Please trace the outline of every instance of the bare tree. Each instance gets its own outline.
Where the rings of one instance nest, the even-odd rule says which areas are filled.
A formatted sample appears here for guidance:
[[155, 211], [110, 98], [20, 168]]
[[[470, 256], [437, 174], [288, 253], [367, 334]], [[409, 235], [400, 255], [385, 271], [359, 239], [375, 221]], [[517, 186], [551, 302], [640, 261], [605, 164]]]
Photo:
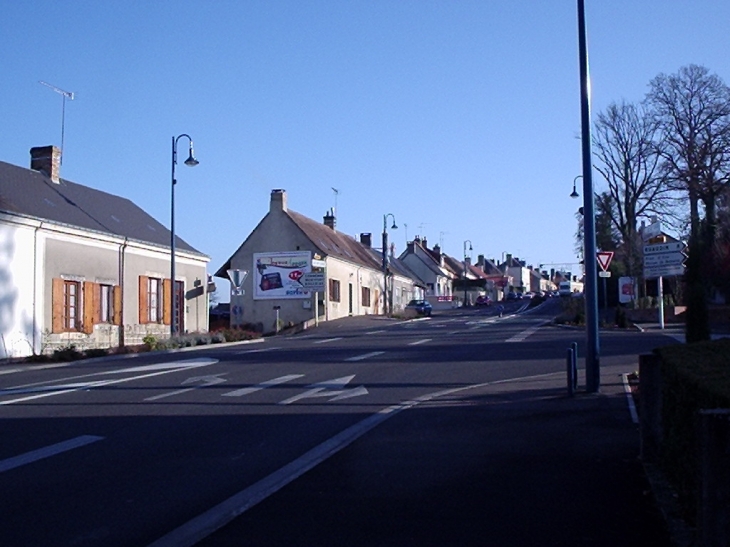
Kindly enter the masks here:
[[704, 265], [710, 262], [711, 249], [715, 239], [717, 220], [717, 203], [730, 184], [730, 89], [718, 76], [711, 74], [707, 68], [696, 65], [688, 65], [673, 75], [660, 74], [651, 81], [646, 100], [654, 112], [661, 131], [661, 139], [658, 148], [667, 180], [676, 188], [686, 193], [689, 199], [690, 233], [690, 252], [686, 275], [688, 296], [687, 341], [696, 341], [709, 338], [709, 327], [706, 298], [709, 282]]
[[594, 167], [602, 176], [608, 186], [608, 191], [600, 202], [601, 210], [611, 221], [615, 229], [620, 235], [622, 250], [621, 254], [629, 275], [638, 275], [641, 270], [642, 250], [637, 224], [639, 217], [667, 213], [672, 205], [672, 190], [663, 180], [659, 170], [660, 158], [656, 144], [660, 126], [656, 117], [643, 106], [623, 102], [610, 104], [604, 112], [599, 113], [594, 131], [594, 149], [599, 161]]

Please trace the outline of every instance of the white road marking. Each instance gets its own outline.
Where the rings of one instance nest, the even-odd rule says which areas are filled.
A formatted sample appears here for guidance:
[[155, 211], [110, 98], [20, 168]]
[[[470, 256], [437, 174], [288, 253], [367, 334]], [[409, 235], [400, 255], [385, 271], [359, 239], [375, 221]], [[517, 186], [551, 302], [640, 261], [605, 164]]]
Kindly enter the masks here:
[[193, 384], [191, 383], [201, 382], [201, 385], [189, 388], [181, 389], [146, 398], [143, 401], [153, 401], [180, 394], [195, 390], [201, 388], [219, 384], [220, 383], [226, 382], [226, 379], [219, 377], [227, 373], [222, 373], [218, 375], [198, 376], [189, 378], [182, 382], [182, 385]]
[[336, 338], [332, 338], [314, 341], [313, 343], [316, 344], [322, 344], [331, 342], [335, 341], [340, 340], [343, 338], [341, 337], [334, 337]]
[[419, 345], [430, 341], [433, 339], [420, 339], [422, 340], [415, 341], [408, 344], [409, 345], [413, 346], [415, 345]]
[[377, 330], [373, 331], [369, 331], [364, 333], [365, 335], [369, 335], [383, 333], [388, 331], [385, 330]]
[[258, 349], [243, 351], [236, 352], [237, 355], [248, 354], [256, 353], [260, 353], [277, 350], [281, 349], [281, 347], [273, 347], [269, 348], [266, 348]]
[[363, 386], [349, 389], [343, 389], [356, 375], [351, 375], [311, 385], [309, 390], [302, 393], [279, 402], [278, 405], [287, 405], [306, 398], [333, 397], [330, 402], [357, 396], [368, 394], [368, 390]]
[[634, 424], [638, 424], [639, 422], [638, 414], [635, 406], [631, 389], [629, 380], [628, 379], [629, 374], [622, 374], [623, 387], [627, 397], [627, 401], [631, 417]]
[[[18, 393], [32, 393], [43, 392], [38, 394], [0, 402], [1, 406], [68, 393], [85, 389], [89, 389], [127, 382], [195, 368], [207, 366], [217, 363], [219, 359], [207, 359], [203, 358], [184, 361], [178, 361], [164, 364], [150, 365], [125, 369], [127, 372], [148, 370], [152, 373], [113, 380], [97, 381], [59, 385], [36, 385], [37, 387], [24, 388], [20, 392], [17, 388], [6, 391], [0, 389], [0, 395]], [[123, 371], [112, 371], [100, 374], [116, 374]], [[95, 374], [85, 375], [85, 377], [99, 375]], [[171, 365], [177, 365], [172, 369]]]
[[506, 342], [519, 342], [523, 341], [530, 336], [536, 332], [541, 327], [550, 321], [544, 321], [525, 330], [506, 340]]
[[222, 396], [235, 397], [246, 395], [271, 387], [291, 381], [303, 377], [303, 374], [291, 374], [263, 382], [255, 386], [236, 390], [222, 394]]
[[43, 459], [104, 439], [104, 437], [89, 435], [84, 435], [72, 439], [51, 445], [0, 461], [0, 472], [4, 472], [36, 461]]
[[345, 361], [352, 362], [363, 360], [368, 358], [377, 356], [386, 353], [383, 351], [376, 351], [368, 353], [349, 358], [345, 359]]

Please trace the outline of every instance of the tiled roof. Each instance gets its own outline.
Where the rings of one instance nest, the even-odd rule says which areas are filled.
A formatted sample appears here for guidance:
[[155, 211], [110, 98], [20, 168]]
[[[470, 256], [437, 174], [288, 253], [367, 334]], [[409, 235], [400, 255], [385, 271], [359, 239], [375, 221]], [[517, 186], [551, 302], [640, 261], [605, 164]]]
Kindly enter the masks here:
[[[43, 173], [4, 162], [0, 162], [0, 210], [81, 229], [124, 237], [139, 241], [169, 248], [171, 231], [128, 199], [104, 192], [63, 179], [55, 184]], [[176, 248], [203, 255], [176, 235]]]
[[335, 257], [364, 266], [376, 269], [381, 267], [380, 261], [376, 260], [366, 247], [350, 236], [336, 231], [325, 225], [289, 209], [286, 213], [323, 254]]

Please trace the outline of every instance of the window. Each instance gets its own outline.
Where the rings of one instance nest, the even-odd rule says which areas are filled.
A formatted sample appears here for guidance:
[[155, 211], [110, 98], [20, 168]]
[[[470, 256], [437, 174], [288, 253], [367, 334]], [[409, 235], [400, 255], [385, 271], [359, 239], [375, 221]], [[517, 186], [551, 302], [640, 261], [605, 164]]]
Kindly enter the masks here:
[[335, 279], [329, 279], [329, 301], [336, 302], [340, 302], [341, 298], [340, 293], [340, 281]]
[[79, 315], [80, 305], [80, 282], [76, 281], [71, 281], [63, 280], [63, 330], [68, 331], [74, 331], [79, 329], [80, 323]]
[[148, 278], [147, 295], [147, 322], [158, 323], [162, 321], [162, 283], [160, 279], [156, 278]]
[[114, 287], [111, 285], [100, 284], [99, 287], [100, 294], [99, 301], [99, 322], [113, 324], [115, 319], [114, 308]]
[[371, 293], [370, 288], [366, 287], [362, 287], [361, 291], [362, 293], [361, 297], [362, 305], [365, 307], [370, 307]]

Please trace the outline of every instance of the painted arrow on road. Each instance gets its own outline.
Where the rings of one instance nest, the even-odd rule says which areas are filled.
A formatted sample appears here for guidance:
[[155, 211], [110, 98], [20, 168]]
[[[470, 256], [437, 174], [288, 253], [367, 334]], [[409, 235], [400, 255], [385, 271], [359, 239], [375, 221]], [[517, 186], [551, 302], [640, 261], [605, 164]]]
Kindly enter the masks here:
[[363, 386], [347, 389], [343, 389], [356, 375], [351, 375], [311, 385], [310, 389], [300, 394], [279, 402], [280, 405], [286, 405], [308, 398], [331, 397], [330, 402], [368, 394], [368, 390]]
[[189, 378], [183, 381], [181, 385], [186, 385], [198, 383], [201, 384], [194, 387], [182, 389], [162, 394], [144, 399], [146, 401], [153, 401], [199, 389], [222, 383], [228, 380], [219, 377], [226, 373], [220, 373], [222, 374], [214, 375], [198, 376]]

